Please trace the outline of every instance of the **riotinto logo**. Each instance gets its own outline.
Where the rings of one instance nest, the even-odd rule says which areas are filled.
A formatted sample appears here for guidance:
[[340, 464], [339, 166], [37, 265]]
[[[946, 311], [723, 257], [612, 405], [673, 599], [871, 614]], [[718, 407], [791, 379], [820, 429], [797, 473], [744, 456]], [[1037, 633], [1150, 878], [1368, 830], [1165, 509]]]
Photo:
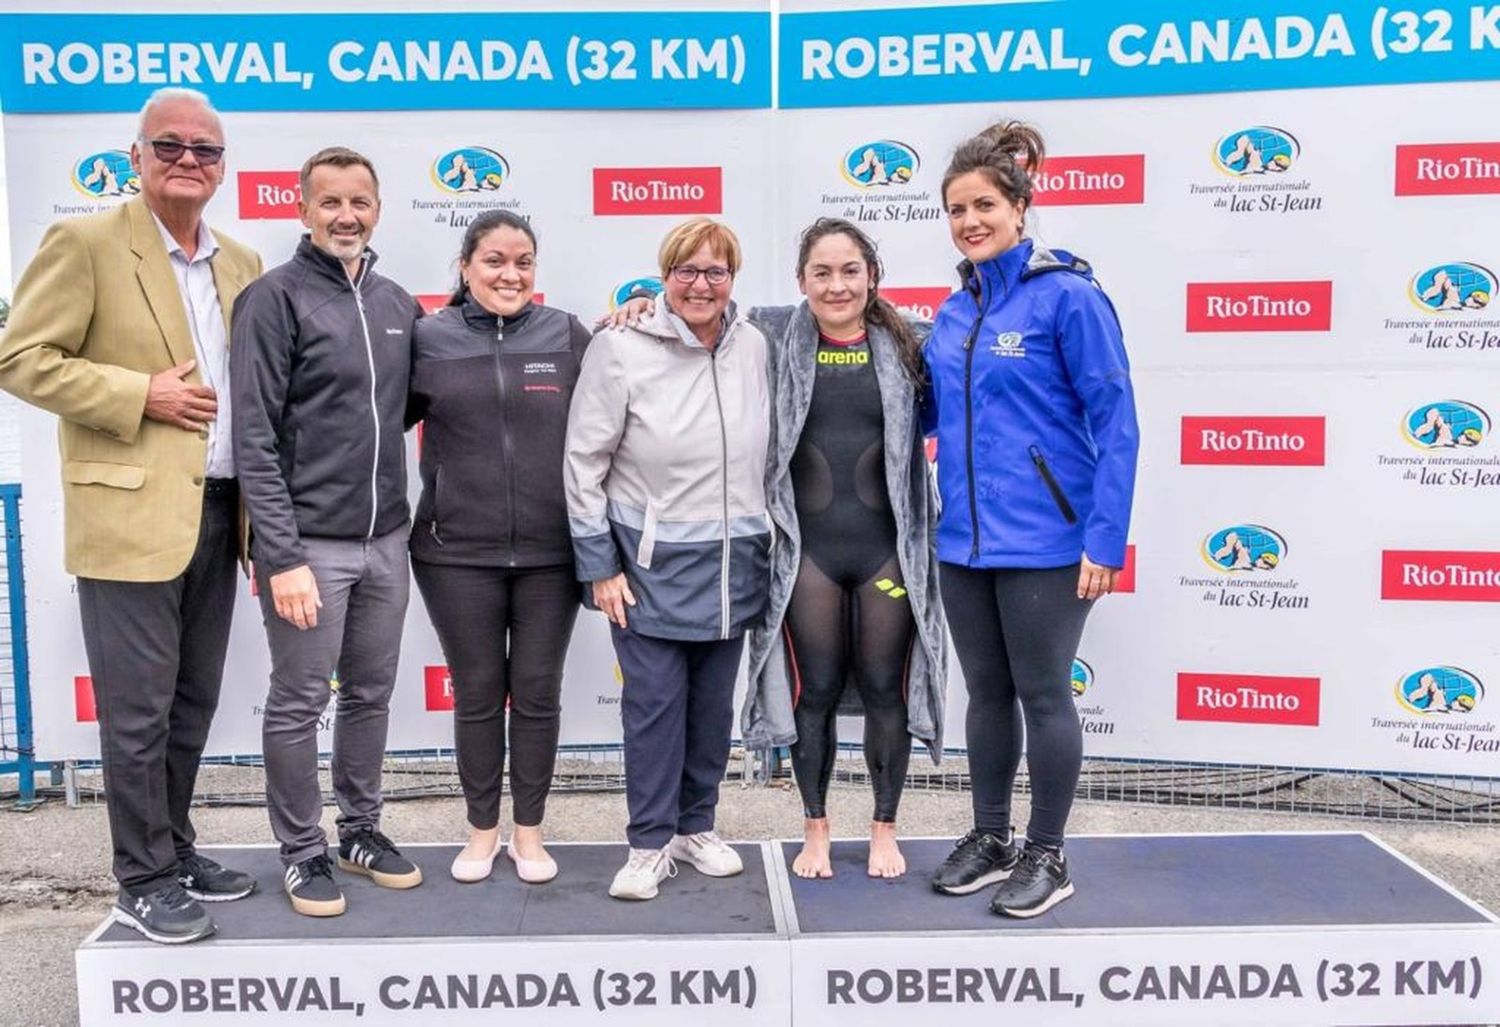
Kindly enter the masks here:
[[1321, 416], [1201, 416], [1187, 415], [1181, 419], [1180, 460], [1183, 465], [1304, 466], [1322, 466], [1325, 461], [1325, 418]]
[[904, 143], [892, 140], [877, 140], [860, 144], [847, 151], [842, 162], [842, 172], [845, 179], [854, 186], [866, 189], [905, 185], [915, 176], [921, 161], [916, 150]]
[[505, 157], [493, 149], [475, 146], [466, 146], [444, 153], [434, 161], [431, 170], [432, 181], [441, 189], [450, 193], [471, 193], [497, 190], [510, 178], [510, 167]]
[[128, 152], [121, 150], [109, 150], [89, 154], [76, 162], [72, 172], [72, 183], [77, 190], [86, 196], [96, 199], [134, 196], [140, 192], [139, 176], [131, 166]]
[[1225, 135], [1215, 145], [1213, 157], [1215, 167], [1224, 174], [1238, 178], [1253, 176], [1279, 174], [1288, 171], [1300, 156], [1300, 144], [1292, 134], [1282, 129], [1261, 125], [1238, 130]]
[[1476, 405], [1461, 400], [1442, 400], [1417, 407], [1407, 413], [1403, 421], [1403, 435], [1409, 444], [1423, 450], [1445, 449], [1478, 446], [1490, 431], [1490, 418], [1484, 410]]
[[1203, 282], [1187, 283], [1187, 332], [1224, 332], [1329, 331], [1331, 326], [1332, 300], [1332, 281]]
[[595, 215], [717, 214], [722, 212], [722, 171], [719, 166], [693, 167], [595, 168], [593, 172], [593, 198]]
[[1410, 712], [1426, 716], [1459, 715], [1472, 713], [1484, 698], [1484, 684], [1473, 674], [1460, 668], [1449, 666], [1433, 666], [1414, 671], [1401, 678], [1396, 685], [1396, 697], [1401, 706]]
[[1211, 533], [1202, 542], [1201, 553], [1206, 562], [1217, 571], [1230, 574], [1275, 571], [1285, 559], [1289, 548], [1285, 540], [1280, 534], [1265, 526], [1252, 524], [1237, 524]]
[[1179, 673], [1177, 681], [1177, 716], [1179, 721], [1198, 721], [1299, 726], [1316, 726], [1320, 719], [1320, 679], [1307, 677], [1186, 673]]
[[1497, 284], [1496, 274], [1481, 265], [1465, 262], [1452, 262], [1431, 267], [1413, 276], [1408, 287], [1409, 299], [1419, 309], [1429, 313], [1447, 313], [1482, 310], [1489, 304], [1494, 295]]
[[1500, 142], [1475, 142], [1401, 145], [1396, 147], [1396, 195], [1471, 195], [1500, 193]]

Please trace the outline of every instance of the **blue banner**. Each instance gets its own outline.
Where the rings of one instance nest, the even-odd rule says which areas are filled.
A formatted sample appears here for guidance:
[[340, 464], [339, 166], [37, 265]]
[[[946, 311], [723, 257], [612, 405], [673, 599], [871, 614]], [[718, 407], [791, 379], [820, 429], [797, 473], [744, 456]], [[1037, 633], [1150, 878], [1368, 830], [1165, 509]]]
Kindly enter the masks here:
[[1406, 83], [1500, 78], [1500, 4], [1423, 1], [1406, 10], [1372, 3], [1319, 0], [1255, 0], [1230, 5], [1217, 0], [1102, 4], [1091, 0], [1044, 0], [1032, 2], [782, 14], [779, 26], [779, 100], [781, 107], [824, 107], [1079, 98]]
[[135, 111], [157, 87], [181, 86], [205, 90], [224, 111], [344, 110], [754, 108], [770, 105], [770, 16], [768, 11], [490, 13], [440, 13], [161, 15], [12, 15], [0, 17], [0, 105], [8, 114]]

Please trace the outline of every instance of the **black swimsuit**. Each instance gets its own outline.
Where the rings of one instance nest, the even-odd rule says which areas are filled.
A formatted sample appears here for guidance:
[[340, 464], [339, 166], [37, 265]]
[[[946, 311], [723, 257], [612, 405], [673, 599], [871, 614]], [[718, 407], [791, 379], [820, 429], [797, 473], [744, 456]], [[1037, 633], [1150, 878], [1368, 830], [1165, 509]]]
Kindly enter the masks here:
[[816, 376], [810, 406], [790, 467], [803, 556], [783, 627], [794, 681], [794, 709], [799, 740], [791, 752], [807, 818], [826, 817], [826, 795], [837, 747], [836, 716], [847, 681], [854, 680], [865, 718], [864, 752], [874, 791], [876, 821], [894, 822], [910, 753], [905, 690], [906, 668], [916, 629], [897, 560], [897, 538], [885, 474], [884, 415], [868, 337], [841, 343], [822, 337], [818, 344]]

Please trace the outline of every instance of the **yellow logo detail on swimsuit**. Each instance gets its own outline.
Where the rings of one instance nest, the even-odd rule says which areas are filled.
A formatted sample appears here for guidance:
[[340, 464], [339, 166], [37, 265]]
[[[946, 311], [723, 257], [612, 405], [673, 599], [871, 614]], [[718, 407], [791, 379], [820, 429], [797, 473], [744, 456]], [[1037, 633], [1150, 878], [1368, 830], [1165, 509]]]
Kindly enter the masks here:
[[900, 599], [905, 597], [907, 593], [906, 589], [889, 578], [883, 578], [874, 583], [877, 589], [891, 598], [896, 599]]
[[860, 365], [867, 364], [871, 358], [868, 350], [842, 351], [835, 349], [820, 349], [817, 354], [817, 363], [827, 365]]

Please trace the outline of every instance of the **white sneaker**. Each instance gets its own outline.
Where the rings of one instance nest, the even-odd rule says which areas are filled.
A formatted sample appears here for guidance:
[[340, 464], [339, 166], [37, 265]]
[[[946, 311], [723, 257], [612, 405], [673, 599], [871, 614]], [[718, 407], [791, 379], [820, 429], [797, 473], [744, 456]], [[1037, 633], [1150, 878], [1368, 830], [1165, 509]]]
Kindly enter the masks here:
[[608, 892], [612, 897], [629, 900], [650, 900], [658, 895], [658, 885], [662, 880], [676, 875], [676, 868], [667, 847], [659, 849], [645, 849], [631, 848], [626, 864], [617, 872]]
[[666, 849], [672, 858], [688, 863], [707, 876], [726, 877], [740, 874], [744, 869], [742, 860], [738, 853], [711, 830], [691, 835], [676, 835]]

